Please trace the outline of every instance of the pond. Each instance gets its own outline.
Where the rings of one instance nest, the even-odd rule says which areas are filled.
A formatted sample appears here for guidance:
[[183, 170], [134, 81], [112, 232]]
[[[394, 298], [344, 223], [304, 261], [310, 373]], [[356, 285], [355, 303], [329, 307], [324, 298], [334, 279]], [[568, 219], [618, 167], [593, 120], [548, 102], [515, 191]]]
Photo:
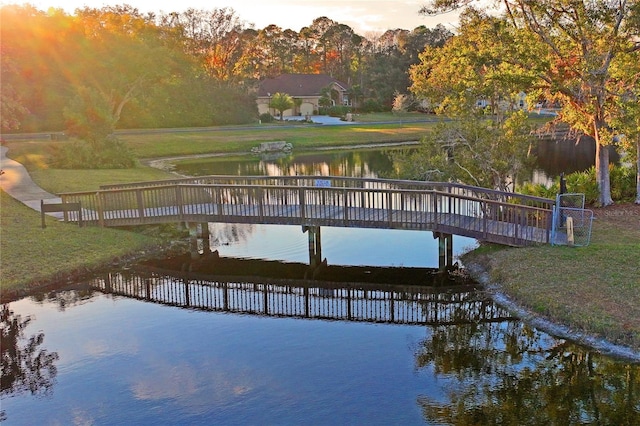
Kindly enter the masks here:
[[[345, 150], [328, 150], [309, 152], [295, 152], [289, 155], [277, 154], [262, 156], [254, 156], [199, 158], [174, 162], [174, 171], [180, 174], [191, 176], [216, 175], [227, 175], [256, 176], [307, 175], [344, 176], [374, 178], [394, 177], [394, 165], [389, 154], [394, 151], [415, 149], [411, 144], [405, 146], [379, 147]], [[573, 172], [586, 170], [595, 164], [595, 143], [592, 139], [582, 138], [578, 144], [571, 140], [537, 139], [531, 153], [535, 156], [535, 166], [527, 176], [521, 176], [522, 180], [549, 185], [563, 173], [568, 174]], [[611, 162], [616, 162], [620, 159], [614, 149], [610, 149]]]
[[[498, 306], [470, 282], [437, 282], [437, 242], [429, 232], [322, 228], [322, 254], [334, 275], [303, 280], [309, 257], [307, 236], [299, 227], [209, 224], [210, 238], [200, 242], [198, 254], [185, 250], [165, 259], [110, 270], [60, 289], [13, 302], [2, 307], [2, 362], [1, 417], [6, 425], [119, 424], [328, 424], [552, 424], [640, 424], [640, 365], [617, 360], [527, 326]], [[204, 174], [272, 174], [285, 169], [300, 174], [375, 176], [388, 164], [380, 150], [337, 153], [324, 153], [272, 161], [246, 160], [208, 160], [197, 168]], [[475, 240], [455, 237], [455, 256], [475, 245]]]

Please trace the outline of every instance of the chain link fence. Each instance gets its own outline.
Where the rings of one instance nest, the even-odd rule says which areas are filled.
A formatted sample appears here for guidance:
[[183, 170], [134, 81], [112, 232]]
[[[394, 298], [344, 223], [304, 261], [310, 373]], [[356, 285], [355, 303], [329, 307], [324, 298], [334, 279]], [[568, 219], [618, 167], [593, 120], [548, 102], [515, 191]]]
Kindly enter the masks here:
[[570, 193], [565, 194], [558, 194], [556, 198], [556, 203], [553, 214], [553, 224], [551, 236], [551, 245], [566, 245], [580, 247], [587, 246], [590, 242], [593, 218], [593, 211], [584, 208], [585, 194]]

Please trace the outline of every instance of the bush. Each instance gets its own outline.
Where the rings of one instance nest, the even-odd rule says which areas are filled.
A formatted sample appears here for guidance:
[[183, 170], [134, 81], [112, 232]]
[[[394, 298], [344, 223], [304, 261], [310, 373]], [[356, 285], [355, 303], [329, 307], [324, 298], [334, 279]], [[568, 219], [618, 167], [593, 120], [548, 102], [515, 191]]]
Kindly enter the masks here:
[[116, 169], [133, 168], [136, 164], [136, 158], [125, 143], [112, 136], [92, 142], [80, 141], [75, 141], [63, 145], [52, 157], [51, 166], [62, 169]]
[[612, 197], [614, 200], [625, 201], [631, 201], [635, 200], [636, 194], [636, 185], [637, 173], [635, 168], [615, 166], [610, 169], [611, 177], [611, 187]]
[[329, 107], [321, 107], [319, 113], [322, 115], [327, 115], [333, 117], [342, 117], [346, 116], [347, 113], [351, 112], [351, 108], [347, 106], [333, 106]]
[[[632, 168], [617, 166], [610, 166], [611, 192], [613, 201], [630, 201], [636, 198], [636, 170]], [[596, 180], [595, 166], [584, 171], [572, 173], [566, 176], [567, 193], [581, 193], [585, 194], [585, 204], [590, 205], [598, 204], [599, 192]], [[541, 184], [526, 184], [519, 187], [517, 191], [525, 194], [554, 199], [559, 190], [559, 178], [554, 184], [549, 187]]]
[[264, 114], [260, 114], [259, 118], [261, 123], [270, 123], [274, 121], [274, 117], [269, 113], [262, 113]]
[[364, 113], [381, 112], [385, 109], [383, 107], [377, 100], [373, 99], [367, 99], [364, 103], [360, 108], [360, 111]]

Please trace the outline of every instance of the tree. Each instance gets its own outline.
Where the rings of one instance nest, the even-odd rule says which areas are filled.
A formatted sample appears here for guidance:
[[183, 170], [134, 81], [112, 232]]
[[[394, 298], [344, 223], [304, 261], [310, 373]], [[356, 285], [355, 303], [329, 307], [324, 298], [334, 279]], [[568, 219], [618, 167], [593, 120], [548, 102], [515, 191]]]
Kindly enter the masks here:
[[527, 155], [530, 142], [529, 129], [526, 116], [521, 110], [510, 114], [502, 121], [498, 121], [493, 117], [471, 112], [466, 116], [458, 115], [455, 120], [440, 123], [429, 136], [424, 138], [416, 150], [392, 155], [399, 177], [431, 181], [456, 181], [482, 187], [492, 188], [502, 191], [513, 191], [518, 177], [528, 166], [531, 160]]
[[68, 135], [77, 137], [92, 143], [101, 141], [114, 132], [116, 120], [112, 111], [112, 107], [105, 98], [98, 90], [89, 87], [81, 86], [77, 88], [76, 95], [64, 110], [64, 114], [66, 122], [66, 130]]
[[[530, 85], [533, 77], [530, 70], [513, 65], [515, 57], [536, 53], [523, 48], [526, 54], [513, 47], [526, 43], [521, 34], [511, 29], [504, 21], [470, 9], [461, 18], [459, 34], [451, 38], [440, 48], [427, 47], [420, 57], [420, 63], [413, 66], [410, 71], [412, 82], [411, 90], [417, 98], [438, 106], [435, 112], [447, 118], [421, 144], [420, 148], [409, 156], [396, 156], [400, 173], [412, 178], [432, 180], [452, 180], [507, 191], [514, 190], [516, 178], [528, 164], [528, 150], [531, 136], [525, 113], [516, 105], [516, 95]], [[477, 100], [487, 100], [488, 108], [478, 108]]]
[[[626, 154], [629, 162], [632, 162], [635, 157], [636, 177], [636, 198], [635, 203], [640, 205], [640, 62], [633, 60], [633, 57], [626, 61], [619, 61], [616, 67], [612, 68], [612, 75], [619, 83], [617, 91], [623, 94], [618, 100], [614, 123], [614, 127], [620, 131], [619, 144], [620, 149]], [[626, 76], [635, 76], [635, 79], [622, 78], [618, 78], [619, 75]]]
[[274, 94], [270, 100], [270, 107], [275, 109], [275, 110], [279, 111], [280, 115], [280, 120], [283, 120], [283, 114], [285, 110], [291, 109], [294, 105], [294, 100], [289, 94], [279, 92]]
[[108, 7], [99, 10], [86, 8], [77, 12], [88, 35], [86, 47], [75, 52], [77, 66], [71, 74], [69, 82], [74, 89], [84, 86], [93, 93], [91, 97], [84, 97], [85, 100], [101, 98], [100, 103], [108, 106], [113, 126], [117, 124], [126, 105], [145, 93], [152, 85], [161, 84], [166, 79], [171, 78], [177, 52], [163, 45], [163, 39], [158, 36], [158, 29], [148, 18], [140, 15], [138, 11], [127, 6], [120, 7]]
[[[639, 14], [640, 4], [635, 0], [500, 0], [504, 7], [513, 26], [526, 29], [545, 50], [545, 55], [540, 57], [539, 64], [544, 66], [538, 74], [538, 94], [562, 105], [557, 120], [569, 124], [571, 128], [594, 138], [596, 142], [596, 178], [600, 192], [599, 203], [604, 206], [612, 204], [609, 169], [609, 152], [606, 147], [614, 143], [616, 114], [621, 110], [617, 105], [626, 94], [615, 89], [622, 82], [612, 76], [612, 70], [622, 61], [640, 62]], [[435, 13], [450, 9], [469, 5], [474, 0], [434, 0], [430, 6], [422, 9], [421, 13]], [[627, 85], [638, 78], [633, 75], [620, 75]]]
[[394, 100], [392, 109], [393, 113], [398, 115], [402, 121], [402, 116], [408, 112], [414, 103], [414, 101], [411, 96], [406, 94], [396, 93]]

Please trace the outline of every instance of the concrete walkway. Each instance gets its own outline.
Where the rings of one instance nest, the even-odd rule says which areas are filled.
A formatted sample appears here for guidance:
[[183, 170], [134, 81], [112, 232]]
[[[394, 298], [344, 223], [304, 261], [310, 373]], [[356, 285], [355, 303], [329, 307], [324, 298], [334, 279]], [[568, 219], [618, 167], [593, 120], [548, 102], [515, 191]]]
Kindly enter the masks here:
[[[9, 148], [0, 145], [0, 168], [3, 172], [0, 176], [0, 187], [11, 196], [29, 207], [39, 212], [41, 209], [41, 200], [51, 203], [62, 201], [58, 196], [45, 191], [37, 185], [35, 183], [23, 165], [5, 156]], [[62, 218], [62, 213], [50, 213], [50, 215], [58, 218]]]

